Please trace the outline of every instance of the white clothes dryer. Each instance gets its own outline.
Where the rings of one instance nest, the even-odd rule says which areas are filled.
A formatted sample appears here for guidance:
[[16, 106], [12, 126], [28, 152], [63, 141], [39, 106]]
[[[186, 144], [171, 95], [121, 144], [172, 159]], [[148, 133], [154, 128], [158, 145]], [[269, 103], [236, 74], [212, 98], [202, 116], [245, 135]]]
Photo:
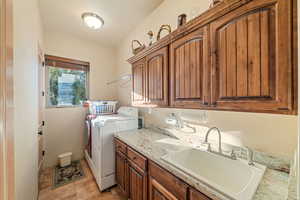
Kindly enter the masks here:
[[113, 141], [115, 133], [129, 130], [133, 130], [138, 128], [138, 109], [131, 107], [120, 107], [117, 114], [105, 115], [98, 116], [91, 121], [91, 132], [92, 136], [91, 147], [92, 159], [89, 155], [87, 151], [85, 151], [85, 156], [100, 189], [102, 191], [116, 184], [115, 171], [115, 158], [114, 141]]

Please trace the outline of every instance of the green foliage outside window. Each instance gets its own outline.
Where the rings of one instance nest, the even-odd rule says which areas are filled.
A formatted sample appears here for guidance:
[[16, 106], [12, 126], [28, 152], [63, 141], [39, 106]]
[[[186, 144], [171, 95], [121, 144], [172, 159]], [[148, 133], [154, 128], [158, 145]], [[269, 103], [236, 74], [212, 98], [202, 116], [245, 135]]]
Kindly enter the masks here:
[[62, 106], [75, 105], [79, 105], [87, 99], [87, 90], [86, 86], [87, 72], [83, 71], [66, 69], [62, 68], [54, 67], [49, 67], [49, 75], [48, 73], [49, 80], [48, 99], [48, 106]]

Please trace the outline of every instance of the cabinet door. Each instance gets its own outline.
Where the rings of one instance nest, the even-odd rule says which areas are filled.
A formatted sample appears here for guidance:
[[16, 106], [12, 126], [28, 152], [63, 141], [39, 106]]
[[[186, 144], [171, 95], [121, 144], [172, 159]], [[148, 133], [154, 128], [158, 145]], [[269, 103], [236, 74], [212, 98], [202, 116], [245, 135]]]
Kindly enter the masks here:
[[128, 163], [124, 154], [123, 156], [122, 153], [116, 153], [116, 181], [120, 190], [124, 196], [128, 197], [129, 194], [129, 190], [128, 185], [129, 185], [128, 178]]
[[198, 191], [194, 190], [195, 189], [190, 188], [190, 200], [211, 200], [211, 199]]
[[129, 197], [131, 200], [147, 200], [147, 177], [146, 173], [140, 170], [132, 164], [130, 164], [129, 167], [129, 181], [130, 187], [129, 185], [130, 190]]
[[144, 104], [146, 99], [145, 94], [145, 59], [143, 59], [133, 64], [132, 69], [132, 104], [135, 105], [140, 105]]
[[147, 56], [146, 61], [146, 78], [147, 76], [146, 89], [147, 103], [156, 106], [168, 106], [168, 49], [169, 48], [165, 47]]
[[151, 177], [150, 176], [149, 183], [149, 200], [179, 200], [171, 193], [158, 182], [154, 179]]
[[218, 108], [228, 110], [236, 110], [266, 112], [288, 113], [292, 111], [293, 97], [293, 82], [292, 53], [291, 6], [291, 0], [279, 0], [276, 2], [272, 0], [254, 0], [222, 17], [211, 24], [212, 60], [212, 104]]
[[204, 27], [197, 30], [177, 40], [171, 44], [170, 49], [170, 58], [171, 62], [170, 69], [170, 102], [171, 106], [175, 107], [194, 108], [201, 108], [206, 107], [209, 103], [210, 99], [209, 90], [209, 80], [210, 82], [209, 73], [210, 67], [209, 60], [208, 27]]

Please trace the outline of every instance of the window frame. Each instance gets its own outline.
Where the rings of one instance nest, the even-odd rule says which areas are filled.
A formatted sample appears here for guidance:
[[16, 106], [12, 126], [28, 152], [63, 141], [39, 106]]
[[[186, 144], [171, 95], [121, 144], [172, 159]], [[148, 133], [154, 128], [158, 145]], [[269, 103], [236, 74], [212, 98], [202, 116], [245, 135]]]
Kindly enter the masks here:
[[[50, 55], [45, 54], [45, 101], [46, 99], [45, 106], [47, 108], [68, 108], [83, 107], [83, 105], [59, 105], [53, 106], [49, 105], [49, 100], [50, 102], [49, 95], [49, 67], [56, 67], [62, 69], [76, 70], [81, 71], [85, 71], [86, 73], [86, 78], [85, 82], [86, 88], [86, 98], [89, 99], [90, 91], [90, 86], [89, 82], [90, 78], [90, 63], [88, 62], [73, 59], [62, 57]], [[55, 65], [58, 64], [58, 66]]]

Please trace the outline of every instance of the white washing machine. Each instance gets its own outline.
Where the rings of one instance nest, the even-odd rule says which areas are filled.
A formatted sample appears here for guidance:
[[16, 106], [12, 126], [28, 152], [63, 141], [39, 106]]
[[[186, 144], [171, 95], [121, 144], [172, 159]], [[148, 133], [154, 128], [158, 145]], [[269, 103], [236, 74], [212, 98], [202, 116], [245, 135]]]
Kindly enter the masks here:
[[91, 130], [92, 138], [91, 145], [91, 149], [92, 159], [89, 155], [87, 151], [85, 151], [85, 156], [100, 189], [102, 191], [116, 184], [115, 177], [115, 154], [113, 138], [115, 133], [128, 130], [133, 130], [138, 128], [138, 112], [137, 108], [129, 107], [120, 107], [117, 114], [98, 116], [90, 122], [92, 123]]

